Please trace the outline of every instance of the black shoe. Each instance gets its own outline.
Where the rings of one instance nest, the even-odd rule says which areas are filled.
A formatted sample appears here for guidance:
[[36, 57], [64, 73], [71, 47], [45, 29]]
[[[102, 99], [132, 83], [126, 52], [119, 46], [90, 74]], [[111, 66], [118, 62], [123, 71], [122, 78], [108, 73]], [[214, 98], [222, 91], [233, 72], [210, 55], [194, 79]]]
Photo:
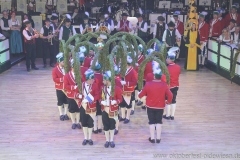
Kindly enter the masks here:
[[47, 68], [47, 64], [44, 64], [43, 68]]
[[170, 116], [168, 117], [165, 115], [163, 115], [163, 118], [167, 120], [170, 120]]
[[64, 115], [61, 115], [60, 118], [61, 121], [64, 121]]
[[84, 140], [82, 143], [82, 145], [86, 145], [89, 141], [85, 139]]
[[95, 134], [98, 134], [98, 130], [93, 130], [94, 135]]
[[89, 145], [93, 145], [93, 142], [90, 138], [88, 141]]
[[76, 124], [72, 124], [72, 129], [76, 129], [77, 125]]
[[78, 129], [81, 129], [81, 126], [79, 122], [76, 126]]
[[115, 128], [114, 135], [117, 135], [118, 134], [118, 130], [116, 129]]
[[102, 133], [102, 129], [98, 129], [98, 131], [97, 129], [98, 133]]
[[126, 124], [130, 122], [130, 120], [126, 118], [124, 122], [124, 124]]
[[109, 146], [109, 142], [106, 142], [104, 145], [105, 148], [108, 148]]
[[143, 103], [144, 102], [138, 101], [137, 106], [141, 106]]
[[124, 118], [120, 117], [119, 119], [120, 123], [121, 121], [125, 121], [126, 118]]
[[65, 115], [64, 116], [64, 120], [69, 120], [69, 118], [67, 114]]
[[142, 106], [142, 109], [146, 109], [146, 106]]
[[156, 143], [160, 143], [161, 139], [157, 139], [156, 142]]
[[151, 139], [150, 136], [148, 140], [150, 141], [148, 142], [155, 143], [155, 139]]
[[174, 120], [174, 117], [172, 116], [169, 118], [172, 120]]
[[27, 72], [30, 72], [30, 68], [27, 68]]
[[113, 148], [115, 147], [115, 145], [113, 141], [111, 142], [110, 143], [110, 147]]
[[35, 66], [31, 68], [34, 70], [38, 70], [40, 69]]
[[131, 110], [130, 116], [131, 115], [135, 114], [134, 113], [134, 110]]

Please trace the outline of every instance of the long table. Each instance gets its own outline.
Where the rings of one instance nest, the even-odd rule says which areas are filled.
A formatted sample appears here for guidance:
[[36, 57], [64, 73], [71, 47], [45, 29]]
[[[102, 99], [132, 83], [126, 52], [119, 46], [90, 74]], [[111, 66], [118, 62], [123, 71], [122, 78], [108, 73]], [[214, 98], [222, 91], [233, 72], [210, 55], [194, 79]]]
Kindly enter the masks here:
[[237, 61], [235, 73], [235, 77], [232, 79], [231, 80], [230, 73], [233, 69], [232, 66], [235, 53], [236, 55], [237, 49], [237, 48], [235, 44], [231, 45], [229, 44], [219, 43], [216, 39], [212, 38], [210, 38], [208, 42], [207, 49], [207, 67], [211, 70], [236, 83], [240, 85], [240, 56], [239, 56]]

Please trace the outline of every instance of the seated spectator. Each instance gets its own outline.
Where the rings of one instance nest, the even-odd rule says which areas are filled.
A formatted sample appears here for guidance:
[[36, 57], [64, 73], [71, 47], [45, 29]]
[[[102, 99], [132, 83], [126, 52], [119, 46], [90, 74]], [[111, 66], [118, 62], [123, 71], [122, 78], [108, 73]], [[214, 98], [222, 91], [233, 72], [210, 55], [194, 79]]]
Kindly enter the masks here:
[[3, 11], [3, 16], [0, 20], [1, 27], [2, 31], [2, 34], [7, 38], [11, 37], [10, 36], [10, 31], [11, 33], [10, 29], [8, 20], [9, 20], [8, 12], [7, 11]]
[[226, 28], [224, 29], [223, 29], [222, 33], [219, 37], [218, 40], [220, 43], [223, 42], [228, 43], [232, 43], [232, 39], [233, 40], [231, 36], [230, 31]]
[[232, 32], [231, 35], [231, 39], [234, 41], [232, 42], [236, 44], [239, 43], [240, 39], [240, 32], [239, 34], [240, 30], [240, 26], [236, 26], [235, 28], [235, 32]]
[[226, 28], [231, 32], [229, 33], [233, 33], [235, 30], [236, 22], [233, 18], [232, 20], [231, 18], [229, 26]]

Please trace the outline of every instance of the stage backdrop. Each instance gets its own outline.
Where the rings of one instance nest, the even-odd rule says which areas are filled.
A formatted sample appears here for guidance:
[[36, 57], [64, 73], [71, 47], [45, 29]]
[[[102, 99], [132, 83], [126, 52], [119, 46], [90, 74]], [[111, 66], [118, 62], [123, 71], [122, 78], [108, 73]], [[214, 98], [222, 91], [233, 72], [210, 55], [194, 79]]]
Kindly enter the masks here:
[[17, 0], [17, 11], [23, 11], [21, 12], [27, 13], [27, 7], [26, 0]]
[[39, 33], [40, 31], [40, 30], [42, 27], [42, 16], [32, 16], [32, 20], [33, 20], [35, 24], [35, 28]]
[[45, 6], [46, 2], [44, 2], [36, 1], [36, 12], [41, 12], [42, 14], [45, 13]]
[[57, 7], [58, 12], [62, 14], [62, 13], [66, 13], [67, 11], [67, 1], [65, 0], [58, 0]]
[[7, 10], [11, 10], [11, 2], [10, 2], [5, 1], [1, 2], [1, 11]]

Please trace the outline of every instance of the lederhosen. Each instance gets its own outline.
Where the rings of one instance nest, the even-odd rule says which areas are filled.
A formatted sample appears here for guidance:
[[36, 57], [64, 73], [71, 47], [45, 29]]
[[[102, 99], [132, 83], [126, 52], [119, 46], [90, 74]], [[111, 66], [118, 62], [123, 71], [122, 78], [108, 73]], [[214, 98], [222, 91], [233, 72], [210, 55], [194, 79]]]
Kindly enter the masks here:
[[[85, 110], [82, 105], [80, 109], [80, 115], [83, 128], [84, 127], [93, 128], [94, 124], [93, 123], [94, 121], [92, 117], [88, 114], [88, 111], [89, 109], [87, 105], [86, 110]], [[86, 92], [87, 96], [90, 92], [91, 91], [87, 92], [85, 85], [85, 83], [82, 84], [84, 84], [83, 87], [83, 92]], [[92, 86], [93, 85], [89, 85], [89, 90], [91, 90]]]
[[[51, 45], [51, 42], [48, 42], [48, 39], [44, 39], [43, 42], [44, 42], [43, 45], [43, 63], [46, 64], [46, 61], [48, 54], [50, 58], [50, 64], [53, 64], [54, 62], [55, 57], [53, 45]], [[50, 25], [48, 29], [46, 26], [43, 26], [43, 30], [44, 30], [43, 36], [48, 36], [49, 34], [50, 31], [53, 35], [53, 27], [51, 26]]]
[[[24, 44], [26, 51], [26, 67], [30, 69], [30, 57], [31, 59], [31, 64], [32, 68], [35, 67], [36, 51], [36, 44], [35, 39], [27, 40], [23, 35], [24, 39]], [[34, 36], [34, 32], [32, 33], [26, 29], [25, 29], [29, 37], [30, 36]]]
[[[106, 112], [105, 109], [106, 106], [102, 106], [102, 120], [104, 128], [104, 131], [113, 130], [116, 128], [116, 122], [114, 118], [118, 117], [118, 107], [115, 107], [113, 112], [111, 111], [111, 107], [113, 108], [113, 106], [107, 106], [109, 107], [109, 113]], [[111, 98], [112, 100], [110, 93], [109, 94], [106, 87], [104, 87], [102, 91], [102, 92], [106, 101], [107, 97], [109, 97], [109, 103], [112, 103], [111, 102]], [[108, 104], [110, 105], [112, 104], [110, 104]]]

